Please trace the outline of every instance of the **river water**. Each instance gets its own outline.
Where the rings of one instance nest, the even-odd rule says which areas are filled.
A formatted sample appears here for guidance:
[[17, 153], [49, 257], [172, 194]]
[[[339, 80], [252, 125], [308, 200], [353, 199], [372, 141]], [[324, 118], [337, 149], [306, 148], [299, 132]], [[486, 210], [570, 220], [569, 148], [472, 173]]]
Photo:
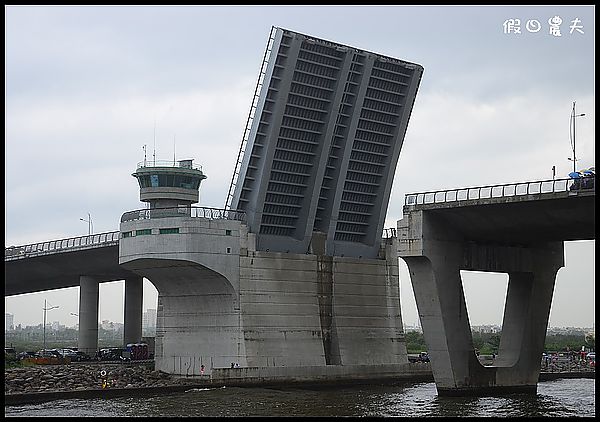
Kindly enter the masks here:
[[387, 385], [364, 385], [353, 387], [285, 388], [252, 388], [232, 387], [193, 389], [183, 393], [164, 394], [152, 396], [103, 399], [78, 399], [60, 400], [30, 405], [5, 406], [5, 416], [101, 416], [105, 417], [144, 416], [162, 416], [166, 417], [191, 416], [373, 416], [381, 417], [390, 416], [420, 417], [427, 416], [455, 417], [460, 416], [535, 417], [573, 416], [595, 417], [595, 379], [559, 379], [559, 380], [539, 382], [537, 394], [516, 394], [497, 397], [438, 397], [434, 382]]

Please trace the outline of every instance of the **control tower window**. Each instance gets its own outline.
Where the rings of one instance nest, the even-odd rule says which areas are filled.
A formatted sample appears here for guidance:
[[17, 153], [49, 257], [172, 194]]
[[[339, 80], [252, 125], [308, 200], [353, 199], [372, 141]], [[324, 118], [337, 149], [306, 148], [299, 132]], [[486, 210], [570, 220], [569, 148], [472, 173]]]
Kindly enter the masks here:
[[188, 189], [192, 189], [193, 188], [192, 181], [192, 177], [190, 176], [175, 175], [174, 178], [174, 186], [177, 187]]
[[187, 189], [198, 189], [202, 179], [197, 177], [173, 174], [155, 174], [153, 175], [140, 175], [137, 177], [141, 188], [162, 187], [173, 187]]

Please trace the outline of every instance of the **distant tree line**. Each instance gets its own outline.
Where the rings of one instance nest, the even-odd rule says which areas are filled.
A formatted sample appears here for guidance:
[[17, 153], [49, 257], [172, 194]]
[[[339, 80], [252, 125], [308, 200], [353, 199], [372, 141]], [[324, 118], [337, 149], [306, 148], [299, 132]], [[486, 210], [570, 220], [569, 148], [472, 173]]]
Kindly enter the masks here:
[[[571, 350], [578, 351], [584, 346], [587, 350], [595, 350], [595, 336], [582, 334], [547, 334], [544, 347], [545, 351], [567, 351]], [[472, 334], [473, 344], [474, 348], [478, 350], [480, 354], [486, 355], [497, 354], [500, 342], [501, 333], [485, 333], [474, 331]], [[414, 354], [427, 350], [423, 334], [415, 331], [405, 333], [407, 353]]]
[[[43, 331], [40, 324], [40, 326], [20, 330], [5, 332], [5, 347], [13, 347], [17, 352], [26, 351], [37, 351], [43, 348]], [[66, 328], [60, 331], [48, 329], [46, 331], [46, 349], [77, 347], [78, 330], [71, 328]], [[123, 329], [114, 330], [105, 330], [99, 324], [98, 331], [98, 348], [113, 347], [121, 347], [123, 339]]]

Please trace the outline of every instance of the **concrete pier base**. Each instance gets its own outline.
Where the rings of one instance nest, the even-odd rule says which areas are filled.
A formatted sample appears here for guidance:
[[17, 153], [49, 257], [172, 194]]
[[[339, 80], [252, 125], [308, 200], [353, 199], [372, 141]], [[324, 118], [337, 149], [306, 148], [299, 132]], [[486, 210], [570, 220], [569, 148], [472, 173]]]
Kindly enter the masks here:
[[[425, 216], [422, 222], [420, 239], [401, 251], [401, 255], [408, 265], [417, 306], [432, 365], [432, 369], [439, 395], [471, 395], [518, 392], [536, 392], [556, 273], [564, 264], [563, 242], [531, 243], [527, 245], [502, 245], [464, 240], [450, 228], [444, 227], [433, 217]], [[484, 366], [479, 362], [474, 349], [461, 279], [460, 270], [505, 272], [510, 274], [499, 350], [493, 366]]]
[[141, 341], [142, 335], [142, 315], [143, 293], [143, 277], [130, 277], [125, 280], [124, 320], [124, 346], [130, 343], [137, 343]]
[[99, 281], [93, 277], [85, 276], [80, 276], [79, 322], [78, 345], [78, 350], [83, 352], [93, 357], [98, 349], [98, 316], [99, 294]]
[[[254, 234], [248, 232], [246, 226], [236, 221], [181, 217], [144, 220], [121, 223], [121, 230], [134, 232], [152, 227], [152, 235], [132, 236], [120, 240], [120, 265], [152, 282], [159, 292], [155, 354], [155, 368], [171, 374], [186, 376], [212, 376], [214, 370], [231, 369], [232, 362], [242, 368], [256, 368], [285, 373], [287, 368], [319, 367], [327, 373], [324, 368], [356, 365], [391, 368], [408, 363], [400, 309], [397, 249], [397, 239], [389, 239], [382, 243], [377, 259], [330, 256], [324, 255], [324, 237], [316, 236], [310, 250], [303, 254], [256, 251]], [[164, 233], [164, 228], [178, 228], [178, 233]], [[376, 376], [366, 371], [365, 378]]]
[[[413, 288], [438, 390], [439, 395], [464, 394], [468, 389], [472, 393], [486, 394], [493, 389], [506, 392], [525, 391], [535, 392], [540, 370], [540, 366], [556, 273], [563, 264], [562, 242], [521, 249], [520, 271], [509, 271], [509, 281], [499, 351], [493, 366], [484, 367], [479, 362], [474, 350], [460, 274], [461, 269], [484, 271], [492, 269], [479, 266], [467, 267], [464, 262], [465, 250], [458, 245], [447, 244], [429, 248], [425, 257], [404, 258], [410, 270]], [[496, 271], [503, 266], [500, 257], [492, 270]]]

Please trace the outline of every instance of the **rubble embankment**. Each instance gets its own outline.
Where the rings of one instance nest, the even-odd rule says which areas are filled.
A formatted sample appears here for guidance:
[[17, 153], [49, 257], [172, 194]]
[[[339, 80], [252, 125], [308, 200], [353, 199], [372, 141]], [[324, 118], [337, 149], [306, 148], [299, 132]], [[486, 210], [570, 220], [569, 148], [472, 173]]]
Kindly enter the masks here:
[[99, 363], [82, 363], [66, 365], [38, 365], [10, 368], [5, 369], [5, 395], [51, 392], [64, 392], [105, 389], [119, 389], [178, 386], [197, 384], [199, 380], [176, 377], [163, 372], [154, 370], [153, 362], [139, 364]]

